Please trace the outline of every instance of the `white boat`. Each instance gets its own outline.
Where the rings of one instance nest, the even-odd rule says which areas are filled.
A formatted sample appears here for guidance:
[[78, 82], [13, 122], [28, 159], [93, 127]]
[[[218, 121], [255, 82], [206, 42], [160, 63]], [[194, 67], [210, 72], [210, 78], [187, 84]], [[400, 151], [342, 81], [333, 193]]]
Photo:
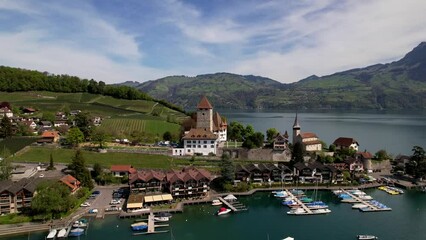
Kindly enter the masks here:
[[49, 233], [46, 238], [48, 240], [55, 239], [57, 232], [57, 230], [56, 229], [52, 229]]
[[222, 202], [220, 200], [216, 199], [213, 200], [211, 205], [213, 206], [217, 206], [222, 205]]
[[283, 191], [275, 191], [271, 193], [275, 194], [273, 196], [277, 198], [284, 198], [288, 197], [288, 193], [286, 191], [282, 190]]
[[220, 208], [217, 213], [218, 217], [219, 215], [223, 215], [227, 214], [233, 210], [226, 208]]
[[367, 240], [378, 239], [378, 237], [371, 235], [357, 235], [357, 239], [360, 240]]
[[81, 222], [83, 221], [75, 221], [73, 225], [71, 225], [75, 228], [86, 227], [87, 225], [88, 224]]
[[352, 207], [353, 209], [357, 209], [366, 208], [369, 206], [364, 204], [359, 203], [358, 204], [354, 204]]
[[312, 213], [315, 214], [326, 214], [331, 212], [331, 210], [327, 209], [316, 209], [312, 210]]
[[306, 211], [302, 208], [294, 208], [287, 212], [288, 215], [306, 215]]
[[67, 232], [67, 230], [68, 229], [64, 228], [60, 230], [57, 235], [58, 238], [64, 238]]
[[373, 198], [371, 196], [367, 195], [363, 195], [358, 197], [362, 200], [372, 200]]
[[157, 222], [168, 222], [170, 220], [169, 217], [154, 217], [154, 221]]

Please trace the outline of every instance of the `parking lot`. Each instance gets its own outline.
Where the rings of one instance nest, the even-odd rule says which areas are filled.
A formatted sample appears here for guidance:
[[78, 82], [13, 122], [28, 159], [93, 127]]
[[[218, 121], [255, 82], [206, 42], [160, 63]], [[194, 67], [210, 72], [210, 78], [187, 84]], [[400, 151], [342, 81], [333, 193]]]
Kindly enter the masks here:
[[121, 202], [118, 204], [110, 204], [113, 199], [113, 195], [114, 191], [116, 191], [121, 188], [117, 186], [110, 186], [106, 187], [97, 187], [91, 192], [98, 191], [100, 192], [95, 196], [97, 197], [90, 198], [86, 201], [91, 205], [88, 207], [81, 207], [87, 209], [88, 212], [91, 209], [98, 209], [98, 211], [105, 210], [109, 210], [114, 206], [120, 207], [122, 209], [125, 199], [123, 195], [120, 199]]

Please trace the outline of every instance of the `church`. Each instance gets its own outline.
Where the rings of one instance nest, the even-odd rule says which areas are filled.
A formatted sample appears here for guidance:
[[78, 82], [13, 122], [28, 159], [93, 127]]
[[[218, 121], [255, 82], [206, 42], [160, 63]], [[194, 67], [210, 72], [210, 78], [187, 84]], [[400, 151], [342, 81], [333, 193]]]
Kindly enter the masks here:
[[322, 145], [316, 134], [312, 132], [301, 132], [301, 128], [298, 119], [297, 112], [296, 115], [293, 127], [293, 145], [298, 142], [302, 144], [303, 148], [306, 152], [314, 152], [321, 151], [322, 149]]
[[225, 120], [221, 117], [219, 113], [213, 112], [213, 108], [209, 101], [204, 95], [197, 106], [197, 116], [196, 127], [191, 129], [187, 132], [185, 134], [182, 139], [183, 141], [183, 148], [173, 148], [172, 154], [176, 156], [191, 155], [201, 155], [206, 156], [210, 154], [216, 155], [218, 146], [220, 142], [225, 142], [227, 139], [227, 124]]

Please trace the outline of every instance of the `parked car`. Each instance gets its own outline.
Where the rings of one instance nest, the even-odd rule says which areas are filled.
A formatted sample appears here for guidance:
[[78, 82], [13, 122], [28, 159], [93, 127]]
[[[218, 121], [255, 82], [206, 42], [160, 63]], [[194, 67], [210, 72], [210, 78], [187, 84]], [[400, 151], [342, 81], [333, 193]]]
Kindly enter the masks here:
[[99, 195], [100, 193], [100, 191], [96, 191], [98, 190], [94, 191], [93, 190], [92, 195]]
[[112, 201], [111, 199], [110, 205], [116, 205], [121, 203], [121, 201], [119, 200], [113, 199]]
[[98, 209], [94, 208], [96, 209], [90, 209], [89, 212], [90, 214], [97, 213], [98, 213]]
[[79, 206], [84, 207], [89, 207], [90, 205], [90, 203], [86, 202], [84, 203], [83, 203]]
[[109, 208], [107, 208], [104, 210], [108, 212], [109, 211], [120, 211], [121, 209], [121, 207], [113, 206]]

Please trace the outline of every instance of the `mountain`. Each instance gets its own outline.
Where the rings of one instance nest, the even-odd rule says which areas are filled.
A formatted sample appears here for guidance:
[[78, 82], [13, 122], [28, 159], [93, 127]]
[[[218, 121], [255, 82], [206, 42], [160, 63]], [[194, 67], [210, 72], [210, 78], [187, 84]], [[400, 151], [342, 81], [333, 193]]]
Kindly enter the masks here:
[[186, 108], [193, 108], [202, 95], [207, 95], [216, 108], [247, 109], [426, 109], [426, 43], [424, 41], [398, 61], [385, 64], [378, 64], [362, 68], [354, 69], [320, 77], [314, 75], [292, 84], [282, 84], [271, 79], [257, 76], [244, 76], [235, 74], [223, 73], [200, 75], [195, 77], [177, 76], [172, 76], [152, 81], [145, 82], [138, 85], [132, 85], [156, 98], [163, 99]]

